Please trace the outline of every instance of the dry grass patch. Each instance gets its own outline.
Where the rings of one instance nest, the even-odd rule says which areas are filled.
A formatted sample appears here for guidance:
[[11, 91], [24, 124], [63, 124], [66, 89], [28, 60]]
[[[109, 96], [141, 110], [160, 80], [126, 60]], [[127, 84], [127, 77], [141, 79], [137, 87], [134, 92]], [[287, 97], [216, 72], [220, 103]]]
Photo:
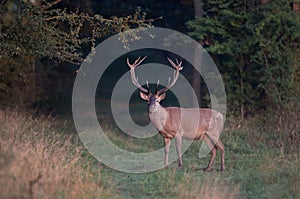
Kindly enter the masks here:
[[81, 158], [81, 153], [85, 150], [76, 143], [77, 137], [60, 132], [53, 128], [54, 121], [48, 118], [41, 118], [35, 119], [28, 115], [10, 111], [2, 111], [0, 114], [0, 188], [1, 198], [95, 198], [109, 198], [109, 192], [102, 189], [100, 178], [100, 174], [92, 171], [86, 162]]

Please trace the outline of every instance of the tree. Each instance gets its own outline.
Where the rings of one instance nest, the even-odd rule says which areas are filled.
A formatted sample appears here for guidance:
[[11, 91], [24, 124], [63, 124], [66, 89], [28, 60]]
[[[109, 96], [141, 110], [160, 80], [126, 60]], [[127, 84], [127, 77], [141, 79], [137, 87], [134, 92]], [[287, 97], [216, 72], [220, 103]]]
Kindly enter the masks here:
[[[197, 70], [194, 69], [193, 71], [193, 75], [192, 84], [195, 94], [197, 98], [198, 99], [193, 99], [195, 100], [194, 105], [200, 105], [201, 103], [201, 78], [198, 74]], [[199, 19], [202, 17], [203, 13], [203, 9], [202, 0], [193, 0], [194, 8], [195, 19]], [[202, 54], [196, 54], [196, 51], [194, 54], [194, 62], [197, 63], [201, 63], [202, 58]]]
[[219, 1], [215, 0], [204, 1], [204, 16], [200, 19], [193, 20], [187, 23], [191, 36], [204, 42], [206, 50], [213, 55], [217, 64], [222, 72], [227, 92], [227, 97], [228, 107], [231, 113], [239, 113], [243, 121], [245, 115], [254, 114], [259, 110], [263, 110], [265, 106], [277, 109], [282, 109], [284, 104], [295, 104], [295, 100], [291, 103], [292, 96], [298, 95], [294, 93], [299, 87], [298, 80], [295, 80], [295, 73], [300, 70], [296, 62], [297, 54], [295, 49], [299, 49], [300, 27], [300, 21], [290, 7], [290, 2], [286, 0], [282, 1], [278, 0], [271, 1], [264, 5], [250, 1], [223, 0]]
[[[134, 14], [122, 17], [116, 17], [106, 18], [97, 14], [93, 16], [78, 10], [72, 10], [60, 7], [61, 0], [51, 1], [52, 2], [40, 1], [37, 5], [36, 1], [23, 1], [5, 0], [0, 2], [0, 77], [1, 81], [0, 88], [0, 98], [2, 104], [7, 103], [16, 103], [9, 99], [19, 100], [17, 103], [22, 103], [22, 96], [33, 95], [33, 93], [39, 94], [35, 88], [36, 74], [36, 67], [35, 65], [37, 61], [46, 58], [55, 62], [67, 62], [80, 65], [89, 51], [94, 49], [96, 44], [99, 40], [112, 34], [122, 32], [134, 27], [151, 27], [152, 20], [145, 20], [146, 15], [139, 10]], [[33, 102], [29, 100], [29, 105]]]
[[7, 58], [19, 56], [26, 56], [38, 58], [46, 57], [60, 61], [67, 61], [77, 64], [83, 61], [81, 50], [82, 45], [88, 43], [93, 48], [97, 39], [116, 33], [122, 32], [134, 27], [150, 27], [152, 20], [145, 20], [145, 14], [138, 11], [135, 14], [123, 17], [113, 17], [109, 19], [105, 18], [100, 15], [90, 16], [86, 13], [79, 12], [79, 10], [71, 11], [54, 6], [61, 1], [54, 1], [54, 3], [45, 3], [39, 6], [35, 6], [29, 3], [25, 3], [21, 1], [16, 1], [7, 0], [1, 3], [0, 13], [3, 17], [0, 19], [1, 27], [1, 33], [0, 40], [1, 44], [0, 51], [2, 58]]

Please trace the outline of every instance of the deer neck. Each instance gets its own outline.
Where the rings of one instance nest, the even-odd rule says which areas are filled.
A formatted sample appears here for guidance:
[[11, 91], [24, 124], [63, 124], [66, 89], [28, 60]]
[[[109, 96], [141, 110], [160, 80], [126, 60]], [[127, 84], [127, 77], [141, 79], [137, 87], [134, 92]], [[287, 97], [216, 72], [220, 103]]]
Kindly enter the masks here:
[[152, 124], [159, 130], [161, 130], [165, 125], [165, 124], [167, 117], [167, 110], [163, 107], [160, 105], [158, 105], [155, 111], [151, 112], [149, 110], [149, 117], [151, 121]]

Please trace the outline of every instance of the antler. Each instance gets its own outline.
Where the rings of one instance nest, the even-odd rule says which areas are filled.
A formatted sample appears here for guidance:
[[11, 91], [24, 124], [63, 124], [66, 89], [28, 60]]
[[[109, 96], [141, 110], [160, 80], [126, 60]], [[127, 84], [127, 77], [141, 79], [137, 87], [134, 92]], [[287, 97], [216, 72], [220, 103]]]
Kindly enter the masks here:
[[129, 59], [128, 57], [127, 60], [127, 64], [130, 68], [131, 78], [133, 84], [137, 87], [138, 87], [139, 90], [144, 93], [149, 93], [149, 86], [147, 81], [147, 85], [148, 89], [143, 88], [139, 83], [138, 81], [138, 77], [136, 77], [134, 68], [136, 67], [142, 63], [147, 57], [148, 56], [146, 56], [141, 59], [141, 57], [139, 57], [139, 58], [135, 60], [133, 64], [130, 64]]
[[161, 94], [165, 92], [171, 88], [176, 82], [179, 76], [179, 71], [183, 69], [182, 65], [181, 67], [182, 61], [179, 62], [176, 58], [176, 64], [169, 58], [167, 57], [168, 60], [173, 67], [177, 71], [174, 71], [174, 76], [172, 82], [170, 82], [170, 78], [169, 77], [169, 82], [167, 86], [164, 88], [156, 92], [156, 94], [160, 95]]

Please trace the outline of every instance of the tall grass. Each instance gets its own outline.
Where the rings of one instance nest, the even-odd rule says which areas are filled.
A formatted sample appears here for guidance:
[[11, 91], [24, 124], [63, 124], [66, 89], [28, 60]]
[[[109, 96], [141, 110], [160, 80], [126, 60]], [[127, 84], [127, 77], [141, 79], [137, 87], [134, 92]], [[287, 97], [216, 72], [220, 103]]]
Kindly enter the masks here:
[[[227, 168], [232, 168], [232, 181], [241, 182], [240, 190], [248, 194], [249, 198], [300, 198], [300, 191], [299, 187], [300, 177], [300, 128], [299, 123], [300, 115], [295, 113], [285, 114], [287, 116], [283, 118], [279, 115], [264, 114], [259, 114], [254, 117], [248, 117], [245, 121], [238, 123], [234, 120], [227, 120], [227, 127], [223, 136], [225, 137], [225, 144], [227, 151]], [[228, 161], [230, 157], [232, 161]]]
[[221, 180], [221, 178], [217, 176], [207, 176], [203, 178], [202, 177], [201, 181], [196, 181], [189, 177], [184, 180], [179, 186], [179, 193], [178, 198], [183, 199], [219, 199], [223, 198], [230, 199], [239, 199], [244, 197], [240, 194], [239, 186], [235, 185], [235, 186], [229, 184]]
[[102, 188], [101, 183], [100, 174], [92, 171], [84, 160], [81, 155], [84, 150], [79, 144], [76, 144], [77, 138], [70, 132], [59, 132], [58, 128], [60, 125], [52, 119], [48, 118], [34, 118], [28, 115], [13, 111], [0, 111], [0, 198], [61, 198], [109, 198], [109, 191]]
[[[198, 169], [207, 164], [208, 159], [197, 160], [197, 153], [200, 146], [194, 142], [183, 156], [185, 165], [184, 169], [178, 171], [176, 162], [165, 169], [144, 174], [131, 174], [115, 171], [100, 164], [94, 159], [89, 156], [76, 135], [70, 124], [45, 117], [34, 118], [30, 115], [14, 111], [0, 111], [0, 198], [10, 199], [15, 198], [118, 198], [217, 198], [299, 198], [300, 172], [299, 146], [291, 150], [287, 150], [291, 147], [289, 140], [282, 136], [281, 129], [275, 129], [276, 122], [265, 122], [268, 118], [248, 120], [240, 125], [229, 121], [222, 135], [222, 139], [226, 147], [226, 161], [227, 171], [222, 173], [215, 169], [208, 174]], [[112, 140], [125, 149], [132, 149], [141, 152], [161, 147], [160, 135], [150, 140], [133, 140], [126, 136], [122, 136], [111, 126], [107, 128], [112, 128], [109, 136]], [[298, 137], [299, 129], [295, 127], [285, 128], [284, 135], [289, 135], [292, 130]], [[285, 143], [282, 153], [277, 141]], [[219, 154], [213, 167], [219, 166]]]
[[258, 144], [264, 144], [265, 148], [276, 148], [279, 150], [282, 157], [292, 156], [298, 159], [300, 158], [300, 112], [295, 111], [293, 112], [281, 112], [258, 114], [254, 117], [250, 117], [243, 121], [240, 121], [235, 118], [227, 118], [227, 131], [232, 132], [238, 131], [242, 131], [246, 132], [246, 138], [249, 143], [256, 148]]

